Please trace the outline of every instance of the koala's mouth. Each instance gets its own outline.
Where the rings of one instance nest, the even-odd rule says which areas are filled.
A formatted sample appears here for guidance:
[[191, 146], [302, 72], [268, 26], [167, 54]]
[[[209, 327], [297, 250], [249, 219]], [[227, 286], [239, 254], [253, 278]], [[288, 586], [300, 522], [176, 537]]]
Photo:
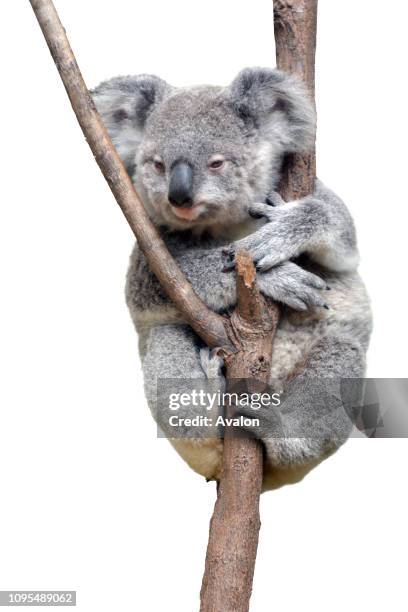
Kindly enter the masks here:
[[188, 207], [180, 207], [170, 206], [172, 213], [178, 218], [187, 221], [195, 221], [202, 213], [205, 209], [205, 205], [202, 203], [197, 203], [192, 206]]

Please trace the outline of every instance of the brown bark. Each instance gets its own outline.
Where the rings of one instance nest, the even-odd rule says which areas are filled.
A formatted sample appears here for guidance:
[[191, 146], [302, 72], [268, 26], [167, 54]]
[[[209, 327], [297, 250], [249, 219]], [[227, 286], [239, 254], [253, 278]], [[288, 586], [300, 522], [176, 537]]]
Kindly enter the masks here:
[[[315, 101], [315, 60], [318, 0], [274, 0], [274, 26], [277, 62], [277, 67], [289, 73], [297, 75], [306, 85], [313, 102]], [[292, 200], [301, 198], [313, 192], [316, 172], [316, 164], [315, 151], [308, 154], [298, 154], [289, 156], [284, 165], [280, 190], [285, 200]]]
[[[211, 523], [205, 570], [201, 593], [201, 612], [248, 612], [251, 592], [260, 524], [259, 517], [259, 498], [262, 482], [262, 447], [254, 440], [243, 440], [227, 436], [224, 441], [224, 456], [223, 471], [218, 491], [218, 495]], [[226, 358], [228, 380], [245, 378], [267, 381], [270, 370], [273, 338], [279, 318], [279, 308], [275, 305], [265, 304], [258, 294], [251, 270], [251, 264], [242, 256], [237, 271], [238, 306], [231, 319], [237, 351]], [[317, 0], [274, 0], [274, 12], [277, 67], [295, 75], [304, 80], [314, 103], [314, 77], [316, 37]], [[299, 199], [313, 192], [315, 177], [315, 151], [309, 154], [290, 156], [285, 162], [280, 189], [282, 196], [287, 200]], [[270, 318], [270, 328], [264, 317]]]
[[[234, 437], [227, 427], [224, 443], [223, 470], [218, 490], [218, 495], [211, 522], [205, 569], [201, 592], [201, 612], [244, 612], [248, 610], [255, 564], [260, 524], [259, 503], [263, 473], [263, 456], [261, 443], [254, 439]], [[279, 310], [263, 298], [256, 286], [254, 266], [248, 253], [240, 251], [237, 255], [237, 306], [230, 320], [230, 336], [235, 350], [227, 352], [224, 357], [227, 368], [228, 391], [261, 392], [268, 381], [271, 367], [272, 347], [279, 316]]]

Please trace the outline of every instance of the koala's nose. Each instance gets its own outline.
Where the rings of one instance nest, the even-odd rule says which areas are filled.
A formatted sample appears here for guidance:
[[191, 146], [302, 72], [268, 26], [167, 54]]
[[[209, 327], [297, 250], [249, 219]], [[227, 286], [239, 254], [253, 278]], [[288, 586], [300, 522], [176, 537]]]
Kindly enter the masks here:
[[173, 166], [171, 170], [168, 197], [170, 203], [176, 207], [190, 207], [193, 203], [193, 170], [190, 164], [184, 161], [178, 161]]

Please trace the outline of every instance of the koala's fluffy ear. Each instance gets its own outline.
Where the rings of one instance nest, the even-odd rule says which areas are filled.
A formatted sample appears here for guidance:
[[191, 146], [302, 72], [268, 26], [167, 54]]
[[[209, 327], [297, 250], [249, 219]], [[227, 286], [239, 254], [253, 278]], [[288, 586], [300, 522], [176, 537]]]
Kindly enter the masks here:
[[257, 129], [269, 140], [273, 140], [285, 153], [306, 151], [314, 145], [316, 122], [315, 112], [305, 88], [298, 79], [278, 70], [255, 68], [247, 68], [240, 72], [227, 90], [227, 96], [235, 111], [248, 125]]
[[117, 77], [102, 83], [91, 92], [95, 104], [108, 130], [112, 140], [130, 175], [133, 176], [136, 152], [142, 138], [145, 122], [155, 106], [161, 102], [172, 89], [164, 80], [152, 75], [131, 76]]

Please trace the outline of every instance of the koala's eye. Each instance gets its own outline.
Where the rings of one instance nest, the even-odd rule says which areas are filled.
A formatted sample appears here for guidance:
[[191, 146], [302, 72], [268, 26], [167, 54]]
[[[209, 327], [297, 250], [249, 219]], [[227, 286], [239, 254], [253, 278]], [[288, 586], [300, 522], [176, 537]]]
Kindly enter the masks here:
[[153, 161], [153, 165], [157, 173], [162, 174], [165, 172], [165, 166], [163, 162], [158, 159], [154, 159]]
[[224, 165], [225, 164], [225, 160], [224, 158], [220, 156], [216, 156], [209, 161], [208, 167], [212, 170], [217, 170], [221, 169]]

